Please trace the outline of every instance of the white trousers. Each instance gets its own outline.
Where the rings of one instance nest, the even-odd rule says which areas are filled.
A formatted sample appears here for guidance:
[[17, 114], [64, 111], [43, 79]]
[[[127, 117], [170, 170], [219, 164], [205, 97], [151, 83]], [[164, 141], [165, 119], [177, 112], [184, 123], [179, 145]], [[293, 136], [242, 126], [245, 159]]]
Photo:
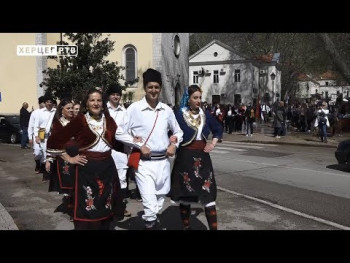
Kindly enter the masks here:
[[128, 158], [126, 154], [113, 150], [112, 151], [112, 157], [113, 159], [118, 172], [118, 175], [120, 183], [121, 189], [126, 189], [127, 187], [127, 179], [126, 177], [128, 166], [127, 167]]
[[47, 141], [47, 137], [45, 140], [40, 142], [39, 144], [35, 142], [35, 138], [33, 141], [34, 157], [35, 160], [40, 160], [40, 163], [45, 163], [46, 161], [46, 155]]
[[170, 190], [170, 163], [168, 158], [162, 160], [158, 160], [146, 161], [140, 160], [138, 169], [135, 173], [136, 177], [136, 182], [140, 192], [144, 209], [144, 215], [142, 216], [143, 220], [148, 221], [153, 221], [157, 219], [157, 215], [163, 207], [165, 196]]

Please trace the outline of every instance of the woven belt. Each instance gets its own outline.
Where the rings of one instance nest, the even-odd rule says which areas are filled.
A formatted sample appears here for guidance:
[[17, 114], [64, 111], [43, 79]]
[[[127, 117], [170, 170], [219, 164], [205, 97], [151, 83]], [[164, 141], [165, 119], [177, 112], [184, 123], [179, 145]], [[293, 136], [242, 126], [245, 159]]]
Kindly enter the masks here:
[[168, 157], [164, 154], [160, 154], [162, 155], [153, 155], [150, 157], [141, 157], [141, 160], [146, 161], [161, 160], [163, 160], [167, 158]]

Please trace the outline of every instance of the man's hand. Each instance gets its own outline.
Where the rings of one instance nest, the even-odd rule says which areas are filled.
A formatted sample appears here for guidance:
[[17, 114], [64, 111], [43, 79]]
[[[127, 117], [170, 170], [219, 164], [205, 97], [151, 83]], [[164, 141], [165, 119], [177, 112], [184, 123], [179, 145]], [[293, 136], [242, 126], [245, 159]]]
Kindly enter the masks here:
[[142, 140], [143, 142], [142, 137], [138, 136], [134, 136], [133, 138], [133, 142], [136, 143], [142, 142]]
[[40, 144], [40, 140], [41, 141], [39, 137], [37, 136], [35, 136], [35, 142], [38, 144]]
[[170, 156], [171, 157], [175, 155], [176, 151], [176, 146], [174, 144], [170, 144], [167, 149], [166, 156]]
[[151, 156], [151, 151], [146, 145], [142, 145], [140, 149], [142, 156], [146, 158], [150, 158]]

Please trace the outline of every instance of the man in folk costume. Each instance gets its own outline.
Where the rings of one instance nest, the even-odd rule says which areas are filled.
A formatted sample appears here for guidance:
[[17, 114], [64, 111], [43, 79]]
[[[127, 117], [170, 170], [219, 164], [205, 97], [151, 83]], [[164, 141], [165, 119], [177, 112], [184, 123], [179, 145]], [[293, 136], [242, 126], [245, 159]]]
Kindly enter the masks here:
[[[141, 159], [135, 170], [136, 180], [142, 199], [144, 210], [142, 217], [145, 222], [145, 229], [156, 229], [157, 215], [163, 207], [164, 200], [170, 189], [170, 162], [167, 156], [174, 156], [177, 147], [182, 140], [183, 133], [178, 124], [172, 109], [167, 105], [159, 101], [159, 96], [161, 91], [162, 85], [161, 73], [155, 70], [150, 68], [143, 75], [143, 84], [145, 92], [145, 97], [141, 100], [132, 104], [127, 108], [127, 112], [129, 120], [128, 125], [124, 131], [118, 130], [115, 138], [141, 151]], [[169, 129], [178, 142], [170, 143], [168, 135]], [[134, 143], [133, 136], [138, 136], [142, 138], [142, 142]]]
[[[117, 171], [111, 154], [111, 150], [115, 144], [115, 133], [117, 129], [116, 123], [109, 115], [108, 111], [103, 106], [102, 92], [92, 88], [81, 105], [87, 109], [84, 114], [80, 113], [69, 123], [65, 126], [59, 134], [51, 134], [49, 138], [49, 144], [51, 148], [58, 148], [56, 152], [66, 161], [71, 164], [77, 164], [74, 189], [74, 225], [77, 230], [83, 230], [109, 229], [110, 221], [113, 215], [119, 216], [124, 214], [125, 207], [121, 195], [119, 179], [117, 176]], [[65, 149], [69, 145], [75, 145], [79, 150], [79, 154], [73, 157], [68, 154]]]
[[[126, 109], [120, 104], [120, 100], [122, 95], [122, 91], [121, 87], [117, 84], [113, 84], [108, 87], [106, 92], [107, 100], [108, 98], [107, 107], [110, 115], [116, 123], [119, 130], [122, 127], [127, 126], [128, 119]], [[130, 151], [130, 147], [122, 144], [115, 146], [120, 149], [112, 149], [112, 157], [115, 163], [118, 173], [118, 177], [119, 177], [122, 194], [124, 199], [127, 197], [127, 176], [128, 164], [127, 166], [128, 158], [127, 153], [131, 152]], [[131, 216], [131, 213], [125, 209], [124, 216], [129, 217]]]
[[29, 144], [32, 146], [33, 150], [34, 159], [36, 164], [35, 168], [35, 172], [38, 174], [41, 172], [40, 161], [42, 153], [40, 148], [40, 144], [35, 143], [34, 130], [34, 128], [35, 122], [38, 117], [40, 110], [41, 109], [45, 107], [44, 96], [40, 96], [38, 99], [39, 108], [35, 110], [32, 112], [29, 120], [28, 129]]
[[46, 148], [48, 136], [53, 118], [56, 110], [53, 106], [53, 98], [47, 94], [44, 98], [45, 107], [39, 110], [39, 112], [34, 124], [34, 136], [35, 140], [34, 140], [33, 144], [37, 144], [36, 147], [40, 149], [40, 163], [41, 169], [40, 169], [43, 173], [42, 181], [45, 182], [49, 181], [49, 174], [45, 171], [46, 155]]

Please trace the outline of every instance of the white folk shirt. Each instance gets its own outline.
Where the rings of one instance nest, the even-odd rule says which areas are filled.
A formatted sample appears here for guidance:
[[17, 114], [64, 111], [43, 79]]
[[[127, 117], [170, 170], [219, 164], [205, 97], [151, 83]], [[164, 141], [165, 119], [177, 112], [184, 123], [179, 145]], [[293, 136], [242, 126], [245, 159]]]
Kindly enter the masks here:
[[37, 110], [34, 110], [31, 114], [28, 126], [28, 135], [29, 139], [36, 139], [34, 138], [33, 137], [34, 133], [34, 129], [35, 121], [38, 117], [40, 109], [35, 109]]
[[46, 130], [46, 132], [44, 133], [48, 134], [49, 133], [51, 124], [56, 110], [57, 109], [53, 108], [50, 110], [49, 110], [45, 107], [41, 109], [40, 108], [38, 115], [39, 116], [35, 119], [34, 128], [34, 136], [38, 136], [38, 133], [40, 128], [45, 128]]
[[[125, 130], [121, 127], [127, 127], [128, 123], [128, 121], [127, 112], [125, 108], [120, 105], [117, 106], [117, 108], [113, 108], [110, 103], [111, 102], [107, 102], [107, 106], [111, 117], [113, 118], [117, 125], [117, 131], [120, 130], [122, 131]], [[116, 164], [117, 169], [124, 169], [128, 168], [127, 164], [128, 160], [127, 154], [117, 151], [113, 150], [112, 152], [112, 156]], [[131, 152], [130, 146], [124, 145], [124, 151], [128, 153]], [[118, 172], [118, 176], [119, 174], [121, 172]]]
[[92, 118], [89, 114], [90, 113], [86, 113], [85, 116], [86, 119], [90, 129], [99, 134], [99, 139], [97, 143], [92, 147], [88, 149], [88, 151], [99, 152], [106, 152], [110, 150], [111, 149], [104, 141], [101, 137], [102, 133], [103, 133], [104, 129], [105, 116], [103, 115], [102, 114], [102, 118], [98, 121]]
[[35, 147], [34, 148], [34, 152], [36, 148], [37, 149], [40, 149], [41, 154], [40, 155], [40, 162], [45, 164], [46, 160], [46, 151], [48, 135], [50, 131], [51, 127], [52, 121], [54, 117], [56, 109], [54, 108], [53, 107], [50, 111], [45, 107], [38, 111], [38, 114], [34, 124], [34, 137], [38, 136], [39, 129], [41, 128], [45, 128], [45, 139], [38, 144], [34, 142]]
[[[129, 121], [127, 126], [117, 130], [116, 135], [116, 139], [121, 141], [133, 147], [140, 148], [147, 139], [151, 132], [155, 122], [158, 111], [158, 117], [152, 133], [146, 145], [153, 153], [165, 153], [170, 143], [168, 135], [168, 130], [172, 131], [177, 138], [176, 148], [182, 142], [183, 132], [180, 127], [171, 108], [166, 104], [159, 102], [158, 103], [155, 109], [151, 108], [144, 97], [143, 99], [130, 105], [127, 110], [127, 113]], [[142, 138], [142, 142], [136, 143], [133, 142], [133, 136], [139, 136]]]
[[118, 127], [118, 130], [122, 125], [122, 127], [127, 126], [128, 120], [127, 116], [127, 112], [125, 108], [120, 105], [119, 104], [117, 108], [112, 108], [110, 102], [107, 102], [107, 105], [110, 115], [115, 121]]

